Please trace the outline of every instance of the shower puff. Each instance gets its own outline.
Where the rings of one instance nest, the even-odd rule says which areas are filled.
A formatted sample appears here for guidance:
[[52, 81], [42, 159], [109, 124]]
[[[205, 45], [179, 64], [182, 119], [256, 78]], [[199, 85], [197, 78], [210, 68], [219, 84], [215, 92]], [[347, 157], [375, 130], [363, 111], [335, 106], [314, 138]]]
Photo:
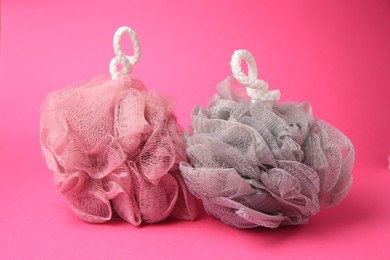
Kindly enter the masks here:
[[[77, 83], [49, 94], [44, 101], [41, 108], [40, 138], [43, 154], [48, 168], [53, 171], [56, 187], [67, 199], [73, 212], [85, 221], [96, 223], [105, 222], [117, 216], [136, 226], [143, 222], [150, 223], [161, 221], [169, 216], [192, 221], [196, 215], [196, 200], [187, 190], [179, 169], [179, 163], [187, 160], [183, 130], [177, 123], [174, 113], [175, 101], [171, 98], [153, 91], [148, 91], [140, 80], [130, 77], [131, 69], [140, 57], [139, 44], [134, 31], [127, 27], [121, 27], [114, 37], [114, 48], [117, 55], [112, 61], [110, 67], [112, 79], [108, 76], [99, 76], [87, 81]], [[120, 39], [123, 33], [128, 33], [132, 38], [134, 46], [134, 57], [126, 56], [115, 44], [120, 45]], [[116, 70], [118, 63], [123, 65], [121, 71]]]
[[[275, 103], [281, 94], [278, 90], [268, 91], [268, 84], [257, 78], [257, 68], [252, 55], [244, 50], [237, 50], [232, 58], [232, 68], [234, 77], [230, 76], [217, 86], [218, 92], [211, 100], [207, 108], [195, 107], [192, 113], [192, 126], [187, 136], [187, 153], [191, 163], [183, 162], [180, 166], [185, 181], [191, 192], [201, 199], [207, 212], [225, 223], [238, 228], [252, 228], [260, 226], [274, 228], [280, 225], [297, 225], [307, 223], [309, 217], [318, 213], [321, 206], [335, 206], [343, 200], [349, 191], [352, 183], [352, 171], [355, 155], [353, 146], [349, 139], [333, 126], [313, 117], [311, 105], [307, 103]], [[241, 69], [241, 59], [247, 60], [249, 75], [244, 75]]]

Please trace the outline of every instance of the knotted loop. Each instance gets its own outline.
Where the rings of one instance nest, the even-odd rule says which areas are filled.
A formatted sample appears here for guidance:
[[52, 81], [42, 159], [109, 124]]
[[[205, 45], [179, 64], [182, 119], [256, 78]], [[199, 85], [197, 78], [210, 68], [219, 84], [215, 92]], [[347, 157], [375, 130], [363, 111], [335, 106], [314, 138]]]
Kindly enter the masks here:
[[[235, 51], [232, 56], [231, 63], [230, 62], [233, 75], [240, 83], [246, 86], [254, 88], [257, 80], [258, 74], [256, 63], [254, 58], [251, 53], [246, 50], [244, 50], [240, 49]], [[248, 66], [248, 75], [247, 75], [243, 72], [241, 63], [243, 59], [245, 60]]]
[[[114, 35], [113, 40], [113, 45], [114, 51], [116, 55], [111, 61], [109, 67], [110, 73], [113, 80], [120, 77], [131, 73], [135, 64], [140, 60], [141, 53], [139, 41], [137, 36], [134, 30], [129, 27], [124, 26], [119, 28], [118, 28]], [[133, 56], [126, 55], [122, 49], [121, 45], [121, 41], [124, 34], [128, 34], [131, 39], [133, 46], [134, 53]], [[122, 65], [122, 68], [118, 70], [118, 65]]]
[[[245, 86], [247, 91], [247, 95], [251, 97], [252, 101], [258, 100], [265, 101], [269, 101], [274, 102], [280, 98], [280, 91], [276, 90], [268, 91], [268, 83], [262, 80], [258, 79], [258, 72], [256, 62], [252, 54], [248, 50], [239, 49], [234, 52], [230, 63], [233, 76], [239, 83]], [[248, 75], [245, 74], [242, 69], [242, 60], [245, 60], [248, 66]]]

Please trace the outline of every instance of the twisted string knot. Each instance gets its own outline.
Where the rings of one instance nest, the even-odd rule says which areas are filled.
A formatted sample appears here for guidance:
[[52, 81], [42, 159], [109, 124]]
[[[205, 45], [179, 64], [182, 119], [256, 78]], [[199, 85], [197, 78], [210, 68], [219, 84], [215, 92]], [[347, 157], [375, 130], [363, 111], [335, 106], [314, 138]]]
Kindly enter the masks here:
[[[113, 45], [114, 51], [116, 55], [110, 62], [109, 69], [112, 79], [116, 79], [122, 76], [127, 75], [131, 73], [135, 64], [140, 60], [141, 52], [139, 41], [137, 36], [134, 30], [129, 27], [124, 26], [119, 28], [118, 28], [114, 35], [113, 40]], [[121, 45], [121, 41], [124, 34], [128, 34], [131, 39], [133, 46], [134, 53], [133, 56], [126, 55], [122, 49]], [[119, 70], [118, 67], [120, 65], [122, 66]]]
[[[246, 87], [247, 95], [251, 97], [252, 101], [258, 100], [265, 101], [269, 101], [273, 103], [280, 98], [280, 90], [268, 90], [268, 83], [258, 78], [258, 72], [255, 60], [253, 56], [249, 51], [240, 49], [235, 51], [232, 56], [231, 63], [230, 61], [233, 76], [238, 82]], [[248, 76], [243, 72], [241, 62], [244, 58], [248, 66]]]

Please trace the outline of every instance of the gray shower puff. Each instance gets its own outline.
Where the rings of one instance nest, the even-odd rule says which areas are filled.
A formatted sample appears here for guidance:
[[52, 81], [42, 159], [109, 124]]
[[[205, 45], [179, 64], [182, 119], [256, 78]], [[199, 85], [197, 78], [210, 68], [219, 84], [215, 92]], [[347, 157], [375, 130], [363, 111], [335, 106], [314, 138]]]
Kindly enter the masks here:
[[349, 139], [333, 126], [313, 117], [310, 103], [286, 103], [272, 104], [260, 101], [251, 102], [245, 94], [245, 87], [239, 84], [233, 77], [229, 77], [218, 86], [218, 93], [211, 100], [208, 108], [195, 107], [192, 113], [192, 126], [186, 138], [188, 155], [191, 163], [182, 162], [180, 168], [189, 190], [201, 200], [207, 212], [225, 223], [238, 228], [251, 228], [261, 226], [274, 228], [280, 225], [297, 225], [307, 223], [309, 217], [318, 213], [321, 206], [335, 206], [343, 200], [349, 191], [352, 183], [352, 171], [355, 155], [354, 148]]

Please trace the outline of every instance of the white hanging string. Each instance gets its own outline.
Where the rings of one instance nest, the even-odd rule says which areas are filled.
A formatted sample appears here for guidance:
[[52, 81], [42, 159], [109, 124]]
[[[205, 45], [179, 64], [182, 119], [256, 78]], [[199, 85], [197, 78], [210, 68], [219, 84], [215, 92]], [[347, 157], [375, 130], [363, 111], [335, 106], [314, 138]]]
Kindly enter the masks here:
[[[109, 65], [109, 69], [112, 79], [116, 79], [122, 76], [127, 75], [131, 73], [135, 64], [140, 60], [141, 53], [140, 46], [137, 36], [134, 30], [129, 27], [125, 26], [118, 28], [114, 35], [113, 40], [113, 45], [114, 51], [116, 55], [111, 61]], [[133, 56], [129, 56], [124, 53], [121, 47], [121, 41], [124, 34], [128, 34], [131, 39], [133, 46], [134, 53]], [[118, 65], [122, 65], [122, 69], [118, 70]]]
[[[247, 95], [251, 97], [252, 101], [258, 100], [265, 101], [269, 101], [273, 103], [280, 98], [280, 90], [268, 90], [268, 83], [262, 80], [258, 79], [258, 72], [256, 62], [252, 54], [246, 50], [240, 49], [235, 51], [230, 62], [232, 73], [234, 77], [238, 82], [246, 87]], [[248, 75], [245, 74], [242, 69], [242, 62], [243, 58], [245, 60], [248, 66]]]

